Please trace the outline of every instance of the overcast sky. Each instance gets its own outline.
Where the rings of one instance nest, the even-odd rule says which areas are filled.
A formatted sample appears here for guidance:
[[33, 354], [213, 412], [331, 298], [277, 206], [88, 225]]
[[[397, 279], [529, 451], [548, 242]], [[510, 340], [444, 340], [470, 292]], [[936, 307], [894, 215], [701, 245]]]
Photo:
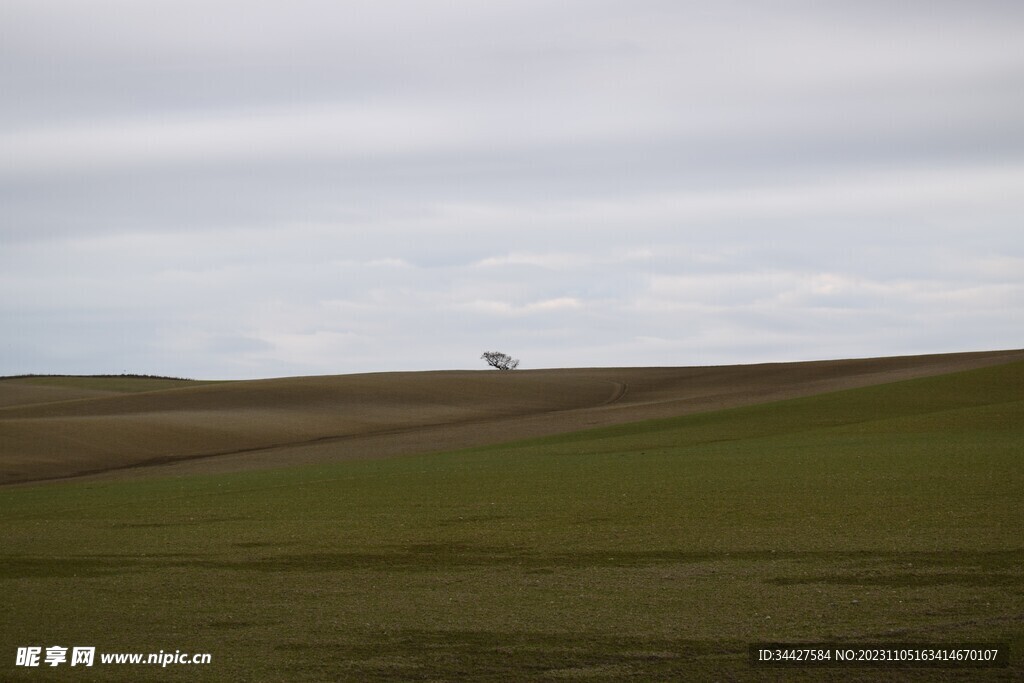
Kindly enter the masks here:
[[0, 25], [0, 374], [129, 372], [212, 378], [483, 367], [481, 351], [502, 350], [522, 359], [522, 367], [722, 364], [1024, 347], [1024, 1], [921, 2], [405, 0], [1, 0]]

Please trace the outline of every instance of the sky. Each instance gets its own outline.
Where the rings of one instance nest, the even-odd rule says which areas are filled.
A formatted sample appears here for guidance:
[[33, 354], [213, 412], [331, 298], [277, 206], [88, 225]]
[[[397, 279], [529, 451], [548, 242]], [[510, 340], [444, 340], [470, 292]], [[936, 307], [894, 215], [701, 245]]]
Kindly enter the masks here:
[[708, 365], [1024, 348], [1024, 3], [1014, 0], [945, 1], [427, 0], [3, 0], [0, 9], [0, 375], [132, 373], [227, 379], [405, 370], [486, 369], [480, 353], [494, 349], [521, 359], [521, 368]]

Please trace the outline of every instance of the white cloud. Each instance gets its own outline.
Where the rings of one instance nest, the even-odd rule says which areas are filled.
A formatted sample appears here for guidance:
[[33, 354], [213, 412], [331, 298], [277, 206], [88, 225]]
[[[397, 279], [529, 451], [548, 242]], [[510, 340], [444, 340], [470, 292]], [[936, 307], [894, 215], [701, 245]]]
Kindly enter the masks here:
[[530, 266], [548, 269], [558, 269], [571, 268], [589, 264], [593, 262], [593, 256], [587, 254], [555, 253], [535, 253], [513, 252], [499, 256], [489, 257], [477, 261], [473, 266], [479, 268], [489, 268], [507, 266]]
[[492, 268], [525, 266], [557, 271], [561, 271], [599, 266], [603, 267], [621, 264], [650, 261], [655, 255], [652, 249], [645, 248], [626, 248], [605, 253], [592, 251], [564, 252], [511, 252], [478, 260], [471, 266], [475, 268]]
[[573, 297], [559, 297], [557, 298], [529, 302], [523, 305], [516, 306], [505, 301], [485, 300], [475, 300], [457, 306], [466, 309], [495, 315], [520, 317], [540, 313], [547, 313], [579, 309], [583, 307], [583, 302]]

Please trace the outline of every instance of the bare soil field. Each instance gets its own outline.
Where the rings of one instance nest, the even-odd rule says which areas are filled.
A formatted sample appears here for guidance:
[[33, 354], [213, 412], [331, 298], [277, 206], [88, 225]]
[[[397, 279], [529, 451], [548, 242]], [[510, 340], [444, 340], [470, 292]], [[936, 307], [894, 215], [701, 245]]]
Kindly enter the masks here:
[[177, 385], [170, 389], [136, 392], [114, 391], [51, 378], [44, 384], [26, 377], [0, 380], [0, 485], [76, 477], [120, 477], [233, 471], [457, 449], [655, 418], [663, 418], [959, 371], [1024, 359], [1024, 350], [970, 353], [712, 367], [557, 369], [544, 370], [383, 373]]

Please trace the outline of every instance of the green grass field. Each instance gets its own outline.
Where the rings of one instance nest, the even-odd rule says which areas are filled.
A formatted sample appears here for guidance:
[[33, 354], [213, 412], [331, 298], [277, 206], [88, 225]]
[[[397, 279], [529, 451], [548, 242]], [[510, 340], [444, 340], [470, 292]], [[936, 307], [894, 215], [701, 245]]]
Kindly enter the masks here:
[[[3, 680], [351, 680], [963, 680], [1024, 679], [1024, 362], [979, 370], [464, 451], [232, 474], [0, 488], [0, 589], [2, 593], [0, 676]], [[816, 669], [807, 671], [751, 669], [745, 657], [752, 641], [1002, 641], [1013, 646], [1010, 669], [969, 670]], [[104, 652], [210, 652], [210, 666], [98, 666], [91, 670], [16, 668], [15, 649], [27, 645], [93, 646]]]

